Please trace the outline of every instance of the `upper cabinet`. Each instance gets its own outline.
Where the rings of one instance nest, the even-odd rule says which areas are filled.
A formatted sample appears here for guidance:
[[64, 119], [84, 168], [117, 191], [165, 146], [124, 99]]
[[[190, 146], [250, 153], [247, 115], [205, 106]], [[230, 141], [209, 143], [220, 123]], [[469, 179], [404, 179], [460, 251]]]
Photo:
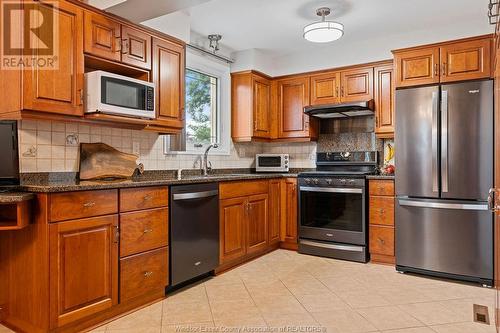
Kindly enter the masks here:
[[492, 75], [491, 55], [492, 43], [492, 36], [488, 36], [476, 37], [463, 40], [401, 50], [393, 51], [395, 64], [396, 87], [405, 87], [459, 81], [488, 78]]
[[157, 117], [156, 124], [181, 130], [184, 124], [185, 100], [184, 96], [185, 82], [185, 50], [183, 46], [159, 39], [153, 38], [153, 67], [152, 77], [153, 81], [156, 85], [156, 94], [155, 98], [157, 113]]
[[317, 138], [317, 128], [315, 120], [312, 125], [309, 118], [304, 112], [304, 107], [309, 105], [310, 81], [310, 77], [297, 77], [295, 78], [278, 80], [277, 86], [278, 136], [280, 138], [288, 139], [309, 138]]
[[363, 67], [359, 68], [355, 68], [343, 71], [336, 71], [324, 74], [315, 75], [311, 76], [311, 82], [310, 105], [318, 105], [335, 104], [349, 102], [354, 102], [367, 101], [373, 99], [374, 94], [373, 89], [373, 67]]
[[232, 90], [232, 137], [234, 141], [239, 142], [251, 141], [253, 139], [271, 139], [273, 130], [272, 89], [272, 83], [271, 79], [257, 72], [249, 71], [236, 73], [231, 74]]
[[394, 136], [394, 127], [395, 123], [394, 110], [394, 92], [395, 88], [394, 83], [394, 72], [392, 64], [385, 65], [374, 67], [374, 75], [375, 81], [374, 85], [375, 97], [375, 132], [378, 138], [390, 138]]

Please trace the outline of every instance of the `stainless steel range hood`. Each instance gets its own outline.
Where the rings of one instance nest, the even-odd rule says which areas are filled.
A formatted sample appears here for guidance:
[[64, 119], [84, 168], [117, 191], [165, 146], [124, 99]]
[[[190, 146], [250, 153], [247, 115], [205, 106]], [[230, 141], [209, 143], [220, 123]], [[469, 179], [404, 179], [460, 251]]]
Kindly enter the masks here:
[[309, 106], [304, 108], [304, 113], [310, 116], [325, 119], [345, 118], [365, 116], [372, 116], [374, 113], [374, 100], [359, 102], [355, 102], [339, 104], [334, 104], [313, 106]]

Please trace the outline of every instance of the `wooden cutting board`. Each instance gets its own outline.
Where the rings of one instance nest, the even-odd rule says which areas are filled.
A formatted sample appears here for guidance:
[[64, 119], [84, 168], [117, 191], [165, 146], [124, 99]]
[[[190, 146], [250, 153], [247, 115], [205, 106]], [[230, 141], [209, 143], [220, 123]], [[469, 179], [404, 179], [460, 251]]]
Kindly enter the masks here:
[[136, 162], [139, 157], [133, 154], [124, 153], [104, 143], [80, 143], [80, 174], [79, 176], [81, 180], [92, 180], [110, 178], [131, 178], [138, 166]]

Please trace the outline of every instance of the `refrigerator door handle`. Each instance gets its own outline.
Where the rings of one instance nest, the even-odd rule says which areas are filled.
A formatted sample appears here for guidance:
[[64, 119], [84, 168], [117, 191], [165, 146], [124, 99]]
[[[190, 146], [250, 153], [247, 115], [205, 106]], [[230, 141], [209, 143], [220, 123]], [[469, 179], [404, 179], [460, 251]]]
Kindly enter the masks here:
[[449, 189], [448, 188], [448, 177], [449, 179], [448, 170], [448, 93], [447, 89], [442, 91], [441, 106], [441, 127], [442, 125], [441, 134], [441, 164], [442, 186], [442, 192], [447, 193]]
[[488, 211], [489, 209], [488, 204], [484, 203], [450, 203], [431, 201], [425, 201], [406, 199], [398, 199], [399, 206], [404, 206], [425, 208], [446, 209], [470, 210], [481, 211]]
[[438, 132], [438, 92], [432, 92], [432, 130], [431, 128], [432, 136], [431, 140], [432, 142], [432, 189], [433, 192], [438, 192]]

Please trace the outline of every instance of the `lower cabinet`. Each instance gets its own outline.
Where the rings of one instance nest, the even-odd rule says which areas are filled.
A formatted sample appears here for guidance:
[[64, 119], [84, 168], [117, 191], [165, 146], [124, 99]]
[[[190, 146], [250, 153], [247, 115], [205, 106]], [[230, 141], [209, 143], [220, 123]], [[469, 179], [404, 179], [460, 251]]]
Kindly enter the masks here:
[[268, 237], [270, 246], [271, 245], [280, 243], [281, 203], [281, 187], [282, 179], [274, 179], [269, 181], [269, 204], [268, 227]]
[[268, 194], [262, 194], [249, 197], [247, 201], [247, 253], [250, 254], [261, 252], [267, 248], [268, 244], [268, 211], [269, 203]]
[[395, 235], [394, 212], [395, 201], [394, 194], [394, 180], [381, 180], [373, 179], [369, 181], [369, 249], [371, 261], [375, 262], [391, 264], [395, 264]]
[[244, 257], [246, 254], [246, 244], [245, 240], [246, 230], [246, 205], [247, 197], [242, 197], [238, 198], [221, 200], [219, 205], [220, 213], [220, 264]]
[[118, 215], [90, 218], [56, 223], [49, 225], [50, 281], [50, 324], [52, 328], [59, 327], [110, 308], [118, 303]]
[[281, 247], [291, 249], [297, 249], [298, 227], [298, 205], [297, 182], [297, 178], [288, 178], [283, 180], [281, 192]]

